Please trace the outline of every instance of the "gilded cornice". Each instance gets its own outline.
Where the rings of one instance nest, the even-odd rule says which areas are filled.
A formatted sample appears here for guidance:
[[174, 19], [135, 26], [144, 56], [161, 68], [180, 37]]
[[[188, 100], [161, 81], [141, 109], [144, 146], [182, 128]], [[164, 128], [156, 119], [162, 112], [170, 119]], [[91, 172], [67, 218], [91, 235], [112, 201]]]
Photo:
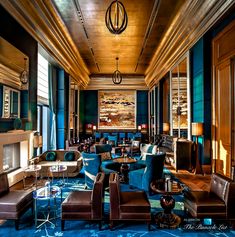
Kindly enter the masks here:
[[145, 82], [150, 88], [156, 84], [176, 63], [205, 33], [228, 9], [234, 5], [235, 1], [233, 0], [186, 0], [184, 4], [174, 18], [171, 24], [166, 32], [157, 49], [155, 53], [145, 74]]
[[50, 0], [14, 0], [8, 1], [4, 0], [0, 0], [0, 4], [34, 37], [48, 52], [64, 69], [68, 73], [72, 76], [77, 83], [82, 87], [86, 87], [89, 81], [89, 72], [74, 43], [70, 36], [68, 31], [63, 22], [61, 18]]

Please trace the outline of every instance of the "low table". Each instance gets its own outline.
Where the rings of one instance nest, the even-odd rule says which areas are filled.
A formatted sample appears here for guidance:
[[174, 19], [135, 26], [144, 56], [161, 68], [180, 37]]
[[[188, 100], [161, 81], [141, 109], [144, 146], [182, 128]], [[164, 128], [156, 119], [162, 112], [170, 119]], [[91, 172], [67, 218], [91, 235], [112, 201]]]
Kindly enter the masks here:
[[177, 195], [182, 194], [183, 188], [181, 184], [179, 182], [175, 181], [169, 180], [167, 184], [165, 181], [167, 180], [163, 179], [153, 181], [150, 185], [151, 190], [155, 193], [158, 194], [162, 194], [160, 201], [161, 207], [165, 210], [162, 212], [156, 213], [155, 218], [156, 223], [157, 223], [160, 228], [169, 228], [173, 229], [178, 227], [181, 222], [181, 218], [177, 215], [172, 212], [172, 211], [175, 206], [175, 200], [173, 196], [173, 195]]
[[119, 157], [121, 158], [116, 158], [112, 160], [115, 162], [117, 162], [121, 164], [120, 171], [120, 172], [122, 175], [122, 177], [120, 181], [127, 183], [128, 183], [128, 176], [129, 168], [129, 164], [134, 163], [137, 161], [133, 158], [127, 157]]
[[[47, 223], [49, 223], [54, 226], [56, 225], [52, 222], [52, 221], [60, 217], [59, 212], [58, 214], [59, 206], [58, 204], [57, 206], [56, 197], [60, 195], [61, 195], [60, 200], [61, 198], [61, 203], [62, 201], [62, 193], [61, 189], [57, 186], [52, 186], [48, 187], [46, 186], [36, 190], [33, 192], [34, 204], [35, 225], [36, 228], [40, 228], [42, 226]], [[45, 213], [46, 211], [46, 214], [44, 218], [38, 218], [38, 214], [40, 211], [38, 208], [37, 203], [40, 200], [46, 200], [47, 202], [46, 210], [41, 211], [41, 212]], [[38, 222], [42, 222], [39, 224], [38, 226]], [[53, 216], [52, 214], [53, 212]]]
[[32, 165], [28, 166], [28, 167], [24, 169], [24, 173], [23, 180], [24, 190], [26, 187], [25, 180], [27, 176], [26, 174], [29, 173], [35, 173], [35, 180], [34, 184], [37, 190], [37, 181], [39, 174], [40, 169], [41, 171], [41, 165]]
[[68, 178], [67, 167], [66, 165], [62, 165], [58, 164], [60, 165], [55, 165], [50, 167], [49, 169], [51, 174], [52, 174], [52, 184], [54, 181], [54, 177], [55, 177], [59, 178], [60, 176], [60, 174], [62, 174], [63, 180], [63, 185], [65, 185], [65, 174], [66, 172], [67, 182], [68, 184]]

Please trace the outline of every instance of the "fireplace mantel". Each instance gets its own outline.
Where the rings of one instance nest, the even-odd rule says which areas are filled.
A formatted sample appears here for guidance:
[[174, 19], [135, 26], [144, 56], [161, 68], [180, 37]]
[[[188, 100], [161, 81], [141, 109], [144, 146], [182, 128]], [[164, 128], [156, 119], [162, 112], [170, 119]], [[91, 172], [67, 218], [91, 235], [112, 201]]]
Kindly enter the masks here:
[[34, 132], [33, 131], [13, 130], [6, 133], [0, 133], [0, 172], [3, 172], [3, 149], [4, 145], [7, 145], [16, 143], [20, 143], [20, 158], [21, 168], [8, 174], [9, 181], [9, 185], [11, 186], [16, 183], [22, 180], [23, 170], [28, 164], [28, 160], [33, 157], [33, 136]]

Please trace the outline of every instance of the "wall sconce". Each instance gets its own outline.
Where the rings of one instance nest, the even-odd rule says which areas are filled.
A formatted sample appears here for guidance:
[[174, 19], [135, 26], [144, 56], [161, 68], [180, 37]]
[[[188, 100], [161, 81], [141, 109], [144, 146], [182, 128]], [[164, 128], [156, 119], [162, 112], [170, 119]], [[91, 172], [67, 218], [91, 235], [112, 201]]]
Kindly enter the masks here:
[[20, 76], [20, 80], [22, 84], [27, 84], [28, 83], [28, 79], [27, 64], [27, 58], [24, 58], [25, 66], [24, 64], [24, 69]]
[[164, 122], [163, 125], [163, 132], [167, 134], [168, 134], [168, 133], [170, 130], [170, 124], [168, 122]]
[[192, 135], [196, 137], [196, 146], [195, 150], [196, 156], [196, 161], [195, 174], [203, 174], [203, 171], [200, 163], [198, 151], [198, 137], [203, 135], [203, 123], [194, 122], [196, 123], [192, 123]]
[[141, 132], [141, 125], [138, 125], [138, 131]]
[[38, 134], [36, 134], [35, 136], [34, 134], [33, 143], [34, 148], [38, 148], [42, 147], [42, 136], [41, 136]]
[[96, 131], [97, 128], [96, 125], [93, 125], [93, 131]]

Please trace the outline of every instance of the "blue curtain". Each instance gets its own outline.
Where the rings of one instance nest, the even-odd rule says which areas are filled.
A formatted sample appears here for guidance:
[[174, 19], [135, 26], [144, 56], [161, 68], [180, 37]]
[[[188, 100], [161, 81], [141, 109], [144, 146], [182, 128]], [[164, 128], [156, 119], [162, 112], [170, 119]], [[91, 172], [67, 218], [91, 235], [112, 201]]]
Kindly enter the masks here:
[[50, 118], [51, 128], [50, 132], [49, 149], [52, 150], [56, 150], [57, 146], [56, 135], [56, 97], [56, 69], [49, 65], [49, 100]]

